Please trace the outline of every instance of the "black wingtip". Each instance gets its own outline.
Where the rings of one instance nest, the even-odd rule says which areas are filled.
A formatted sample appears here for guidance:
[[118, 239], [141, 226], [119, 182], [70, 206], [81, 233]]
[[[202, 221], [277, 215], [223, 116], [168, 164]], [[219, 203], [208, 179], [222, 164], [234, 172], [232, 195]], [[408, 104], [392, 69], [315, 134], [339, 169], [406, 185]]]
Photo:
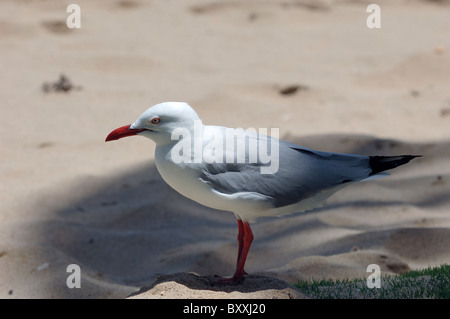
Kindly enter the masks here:
[[370, 166], [372, 170], [370, 176], [374, 175], [381, 172], [392, 169], [405, 164], [409, 162], [413, 159], [417, 157], [421, 157], [423, 155], [401, 155], [397, 156], [370, 156]]

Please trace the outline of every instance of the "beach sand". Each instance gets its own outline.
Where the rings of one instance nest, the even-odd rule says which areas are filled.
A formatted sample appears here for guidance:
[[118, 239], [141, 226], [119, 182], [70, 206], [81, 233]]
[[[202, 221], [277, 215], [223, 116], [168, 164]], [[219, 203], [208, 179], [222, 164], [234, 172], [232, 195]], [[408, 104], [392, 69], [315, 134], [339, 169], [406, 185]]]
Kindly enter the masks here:
[[[237, 225], [233, 213], [211, 210], [179, 195], [163, 182], [154, 165], [154, 143], [140, 136], [105, 144], [105, 137], [113, 129], [133, 122], [146, 108], [163, 101], [185, 101], [192, 105], [205, 124], [247, 128], [279, 128], [280, 138], [319, 150], [374, 155], [422, 154], [421, 158], [392, 171], [390, 177], [349, 186], [332, 196], [325, 205], [309, 213], [258, 220], [252, 227], [255, 238], [245, 268], [251, 274], [276, 277], [294, 283], [297, 279], [366, 277], [368, 264], [378, 264], [383, 274], [393, 274], [450, 262], [450, 36], [450, 1], [377, 1], [381, 9], [381, 29], [369, 29], [366, 25], [368, 1], [210, 1], [78, 0], [81, 11], [81, 29], [67, 29], [66, 22], [68, 1], [6, 0], [0, 2], [0, 133], [1, 137], [0, 242], [0, 298], [123, 298], [145, 286], [150, 286], [158, 276], [190, 271], [202, 275], [233, 275], [237, 250]], [[79, 264], [81, 271], [81, 288], [69, 289], [66, 284], [69, 264]], [[63, 74], [72, 84], [52, 85]]]

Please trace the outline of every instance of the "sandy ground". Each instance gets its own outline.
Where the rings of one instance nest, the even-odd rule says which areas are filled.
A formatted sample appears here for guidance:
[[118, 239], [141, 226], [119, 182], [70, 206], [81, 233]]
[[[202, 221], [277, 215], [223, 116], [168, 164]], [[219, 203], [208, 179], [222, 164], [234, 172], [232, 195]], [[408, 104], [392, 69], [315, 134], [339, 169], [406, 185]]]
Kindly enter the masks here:
[[[366, 25], [368, 1], [274, 1], [77, 0], [81, 8], [81, 29], [68, 30], [66, 6], [74, 1], [4, 0], [0, 2], [0, 159], [0, 298], [122, 298], [144, 286], [150, 286], [157, 276], [190, 271], [205, 275], [232, 275], [235, 262], [237, 229], [234, 214], [204, 208], [174, 192], [162, 180], [153, 163], [154, 144], [145, 138], [132, 138], [105, 144], [104, 139], [111, 130], [134, 121], [149, 106], [164, 101], [189, 101], [206, 124], [248, 128], [279, 128], [282, 138], [321, 150], [375, 155], [420, 154], [424, 157], [396, 170], [388, 178], [347, 187], [328, 200], [327, 205], [308, 214], [260, 220], [252, 226], [255, 237], [246, 268], [249, 273], [269, 275], [290, 281], [302, 278], [338, 278], [367, 276], [366, 266], [376, 262], [386, 274], [450, 262], [450, 8], [449, 1], [377, 1], [381, 8], [381, 29], [369, 29]], [[43, 84], [57, 81], [62, 72], [75, 85], [69, 92], [43, 92]], [[79, 264], [81, 271], [81, 289], [67, 288], [68, 264]], [[280, 93], [293, 85], [290, 95]]]
[[244, 280], [237, 285], [224, 285], [219, 282], [220, 278], [214, 275], [205, 276], [201, 276], [191, 273], [182, 272], [169, 275], [160, 275], [151, 286], [143, 287], [138, 291], [130, 295], [128, 299], [313, 299], [308, 295], [303, 293], [289, 283], [278, 278], [253, 275], [246, 275]]

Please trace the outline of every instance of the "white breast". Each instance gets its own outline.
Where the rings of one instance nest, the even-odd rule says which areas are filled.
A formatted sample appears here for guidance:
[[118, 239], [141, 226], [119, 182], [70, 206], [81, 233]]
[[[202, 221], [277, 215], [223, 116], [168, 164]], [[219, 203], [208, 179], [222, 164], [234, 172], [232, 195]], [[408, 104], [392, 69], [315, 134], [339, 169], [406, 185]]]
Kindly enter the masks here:
[[155, 152], [155, 158], [156, 166], [158, 170], [165, 182], [182, 195], [191, 199], [203, 205], [217, 209], [231, 211], [229, 200], [220, 195], [212, 190], [210, 186], [202, 181], [200, 178], [201, 171], [197, 168], [203, 164], [189, 163], [183, 163], [177, 164], [172, 161], [170, 154], [173, 145], [164, 145], [162, 146], [157, 146]]

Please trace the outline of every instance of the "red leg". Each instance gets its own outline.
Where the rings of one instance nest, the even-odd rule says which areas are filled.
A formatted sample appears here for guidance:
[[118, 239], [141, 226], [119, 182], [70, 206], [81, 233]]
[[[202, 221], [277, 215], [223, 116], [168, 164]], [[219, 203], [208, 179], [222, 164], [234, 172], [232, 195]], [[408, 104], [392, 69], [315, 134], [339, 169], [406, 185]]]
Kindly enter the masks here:
[[241, 256], [244, 244], [244, 225], [242, 221], [242, 220], [239, 219], [237, 220], [238, 224], [238, 234], [237, 238], [239, 247], [238, 250], [237, 260], [236, 264], [236, 268], [238, 267], [240, 256]]
[[245, 274], [247, 274], [244, 269], [245, 264], [249, 249], [253, 240], [253, 236], [252, 231], [248, 222], [244, 222], [240, 221], [242, 225], [243, 230], [242, 249], [239, 249], [238, 259], [237, 262], [236, 271], [233, 277], [234, 278], [240, 278]]
[[253, 235], [250, 226], [248, 222], [244, 222], [238, 218], [238, 226], [239, 232], [237, 237], [239, 246], [235, 273], [232, 278], [226, 278], [219, 281], [223, 282], [235, 284], [239, 283], [243, 279], [243, 275], [247, 274], [244, 269], [245, 264], [249, 249], [253, 240]]

